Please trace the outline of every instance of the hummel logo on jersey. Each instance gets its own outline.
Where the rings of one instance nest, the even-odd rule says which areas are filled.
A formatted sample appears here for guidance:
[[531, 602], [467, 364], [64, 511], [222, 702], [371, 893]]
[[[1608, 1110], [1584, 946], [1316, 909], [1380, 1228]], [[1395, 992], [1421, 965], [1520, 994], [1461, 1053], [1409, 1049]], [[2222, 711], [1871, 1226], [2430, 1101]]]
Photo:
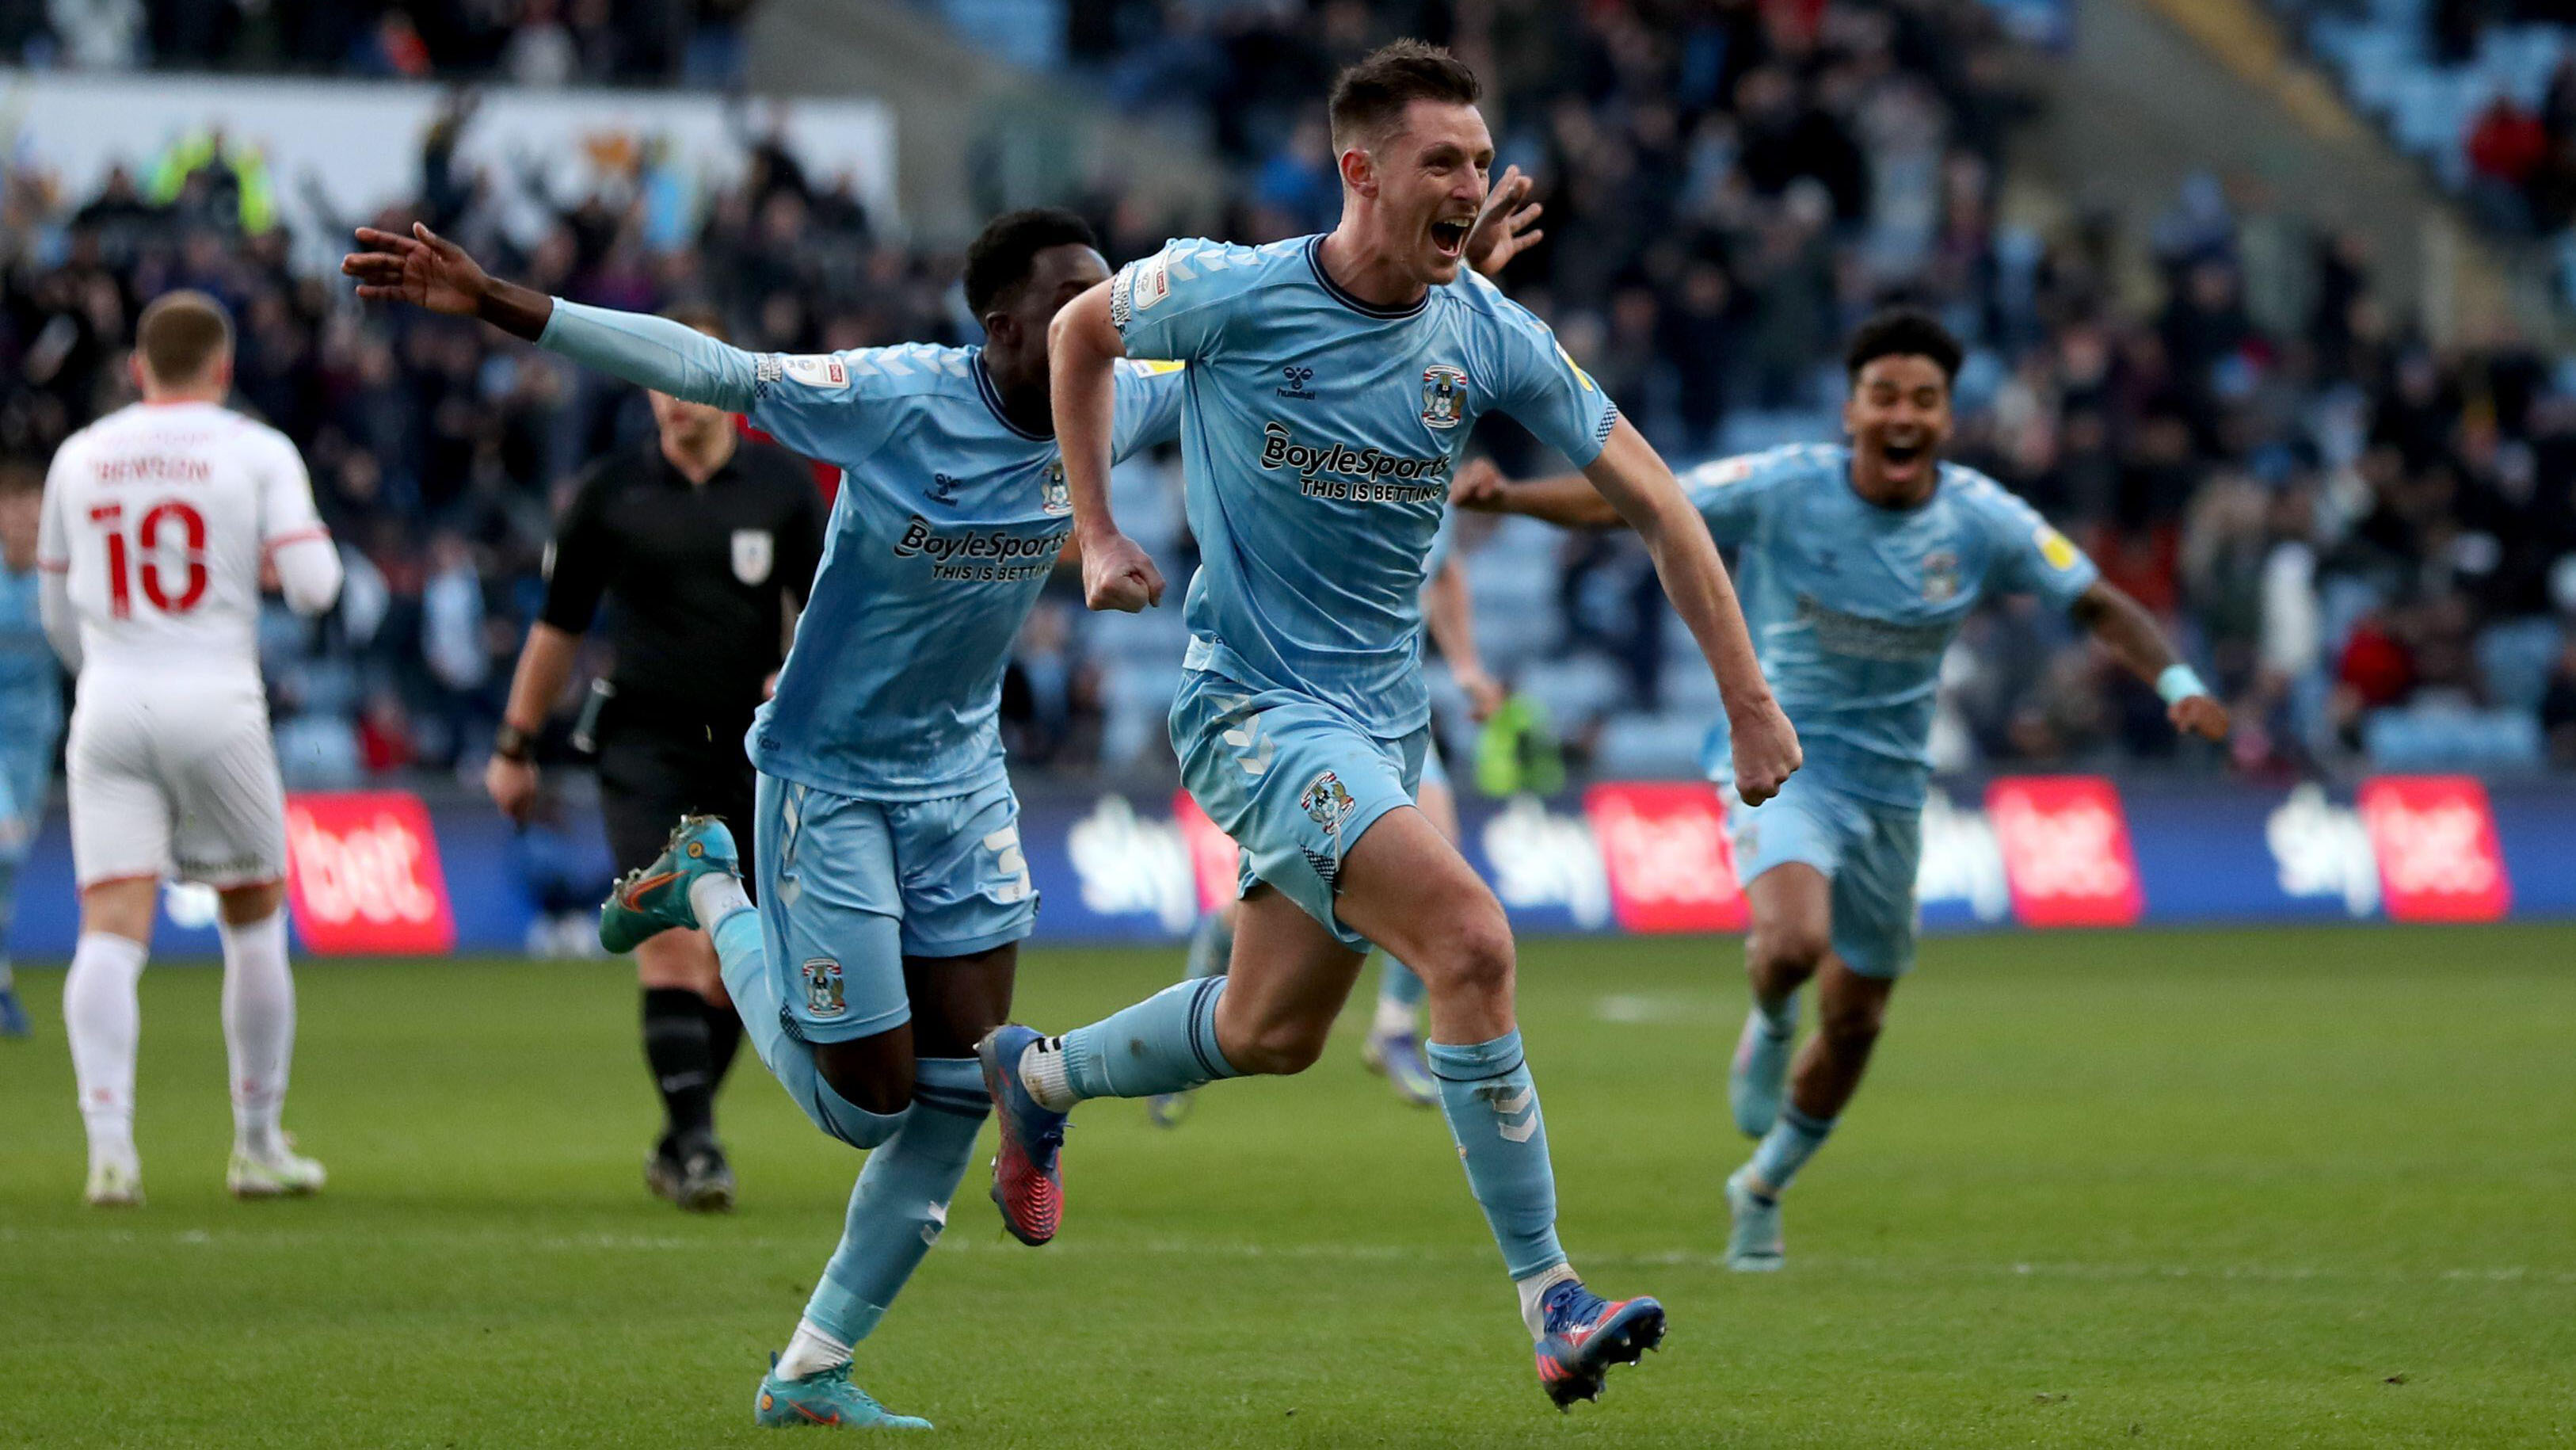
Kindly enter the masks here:
[[960, 480], [944, 473], [934, 473], [931, 486], [925, 495], [929, 501], [945, 506], [953, 505], [957, 502], [955, 492]]
[[1301, 400], [1313, 400], [1318, 396], [1307, 387], [1315, 376], [1315, 369], [1311, 367], [1288, 365], [1281, 369], [1286, 384], [1276, 390], [1280, 397]]
[[1266, 423], [1261, 465], [1267, 470], [1292, 470], [1299, 474], [1303, 496], [1366, 502], [1425, 502], [1445, 499], [1452, 460], [1446, 453], [1425, 457], [1407, 457], [1372, 447], [1356, 449], [1342, 443], [1298, 444], [1288, 426], [1275, 421]]

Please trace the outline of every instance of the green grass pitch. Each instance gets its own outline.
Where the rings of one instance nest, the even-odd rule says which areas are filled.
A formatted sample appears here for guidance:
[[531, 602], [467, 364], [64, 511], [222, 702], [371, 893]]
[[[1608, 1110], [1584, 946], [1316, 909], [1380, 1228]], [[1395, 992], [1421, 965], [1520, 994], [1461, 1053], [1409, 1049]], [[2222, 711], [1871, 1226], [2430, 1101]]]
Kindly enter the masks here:
[[[2540, 1444], [2576, 1437], [2576, 928], [2030, 935], [1934, 941], [1898, 1001], [1876, 1071], [1843, 1129], [1789, 1197], [1787, 1271], [1745, 1278], [1721, 1270], [1722, 1176], [1744, 1154], [1723, 1107], [1723, 1066], [1742, 1007], [1738, 951], [1730, 942], [1531, 942], [1520, 997], [1560, 1175], [1564, 1239], [1597, 1288], [1662, 1296], [1673, 1314], [1668, 1348], [1562, 1419], [1538, 1393], [1509, 1291], [1436, 1114], [1402, 1107], [1357, 1066], [1356, 1020], [1305, 1079], [1220, 1086], [1177, 1133], [1150, 1129], [1137, 1104], [1094, 1103], [1075, 1119], [1064, 1238], [1039, 1252], [1010, 1243], [971, 1173], [944, 1241], [860, 1359], [861, 1383], [956, 1443], [1045, 1446], [1355, 1445]], [[319, 1200], [237, 1206], [219, 1188], [228, 1137], [215, 971], [161, 967], [145, 977], [140, 1134], [150, 1203], [136, 1212], [87, 1211], [55, 971], [21, 971], [40, 1036], [0, 1045], [0, 1444], [37, 1446], [488, 1446], [760, 1444], [749, 1399], [835, 1238], [858, 1157], [816, 1135], [747, 1053], [722, 1106], [744, 1194], [732, 1217], [691, 1220], [645, 1197], [637, 1177], [654, 1116], [622, 965], [306, 963], [291, 1126], [333, 1173]], [[1043, 950], [1023, 965], [1022, 1017], [1062, 1027], [1130, 1000], [1174, 972], [1178, 953]]]

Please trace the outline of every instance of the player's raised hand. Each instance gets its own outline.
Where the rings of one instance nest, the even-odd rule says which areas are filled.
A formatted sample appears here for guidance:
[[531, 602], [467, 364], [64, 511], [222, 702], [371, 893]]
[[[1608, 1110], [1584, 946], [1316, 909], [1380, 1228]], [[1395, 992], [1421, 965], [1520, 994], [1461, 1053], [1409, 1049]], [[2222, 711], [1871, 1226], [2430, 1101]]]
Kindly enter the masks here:
[[363, 250], [343, 256], [342, 273], [357, 280], [356, 295], [369, 301], [401, 301], [449, 315], [474, 316], [492, 284], [488, 274], [461, 248], [416, 222], [409, 237], [362, 226], [354, 234]]
[[1512, 165], [1493, 186], [1467, 242], [1465, 254], [1471, 267], [1489, 278], [1496, 276], [1513, 257], [1537, 243], [1545, 234], [1534, 226], [1544, 207], [1538, 203], [1523, 204], [1534, 189], [1534, 180]]
[[2168, 708], [2169, 719], [2178, 732], [2197, 735], [2214, 742], [2225, 741], [2230, 729], [2230, 715], [2225, 706], [2208, 694], [2186, 696]]
[[1113, 534], [1086, 544], [1081, 555], [1086, 606], [1095, 611], [1113, 610], [1131, 613], [1159, 605], [1165, 584], [1156, 565], [1144, 549], [1124, 534]]
[[1487, 458], [1477, 458], [1469, 461], [1458, 470], [1452, 482], [1449, 499], [1456, 507], [1485, 512], [1501, 512], [1504, 492], [1508, 486], [1499, 468]]
[[1730, 710], [1732, 760], [1738, 793], [1747, 805], [1758, 805], [1774, 796], [1802, 763], [1802, 750], [1793, 727], [1775, 700], [1766, 697], [1757, 705], [1740, 712]]

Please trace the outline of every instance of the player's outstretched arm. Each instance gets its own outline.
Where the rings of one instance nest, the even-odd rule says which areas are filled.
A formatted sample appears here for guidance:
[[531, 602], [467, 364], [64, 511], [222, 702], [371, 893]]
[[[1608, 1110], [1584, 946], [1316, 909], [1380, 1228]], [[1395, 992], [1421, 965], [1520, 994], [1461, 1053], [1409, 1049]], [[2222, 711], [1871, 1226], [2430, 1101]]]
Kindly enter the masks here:
[[1667, 466], [1631, 424], [1622, 417], [1583, 477], [1638, 533], [1650, 552], [1666, 593], [1700, 645], [1717, 680], [1730, 723], [1737, 790], [1748, 804], [1758, 804], [1774, 795], [1803, 761], [1796, 734], [1764, 680], [1734, 590], [1706, 525]]
[[1620, 512], [1582, 474], [1565, 474], [1543, 479], [1517, 482], [1506, 479], [1489, 460], [1477, 459], [1462, 467], [1452, 487], [1451, 503], [1473, 511], [1533, 517], [1565, 529], [1606, 529], [1627, 525]]
[[563, 302], [528, 287], [491, 277], [459, 246], [415, 222], [409, 237], [362, 226], [354, 233], [363, 250], [344, 256], [340, 269], [358, 282], [356, 294], [364, 300], [405, 302], [447, 315], [477, 317], [505, 332], [632, 383], [687, 400], [745, 413], [752, 408], [757, 364], [754, 356], [669, 319]]
[[1472, 592], [1463, 566], [1454, 553], [1447, 557], [1423, 588], [1422, 601], [1425, 626], [1448, 665], [1454, 681], [1468, 697], [1471, 718], [1480, 725], [1498, 710], [1507, 696], [1503, 686], [1485, 669], [1474, 631]]
[[1048, 328], [1052, 415], [1071, 500], [1087, 607], [1133, 613], [1159, 604], [1165, 583], [1147, 551], [1118, 530], [1111, 508], [1109, 486], [1115, 419], [1115, 363], [1125, 355], [1124, 340], [1111, 319], [1110, 293], [1115, 282], [1104, 282], [1090, 289], [1058, 312]]
[[2229, 712], [2210, 692], [2190, 666], [2179, 661], [2150, 613], [2132, 597], [2109, 583], [2097, 580], [2071, 605], [2070, 615], [2100, 642], [2133, 674], [2155, 687], [2168, 706], [2168, 716], [2177, 731], [2217, 741], [2225, 740], [2230, 727]]

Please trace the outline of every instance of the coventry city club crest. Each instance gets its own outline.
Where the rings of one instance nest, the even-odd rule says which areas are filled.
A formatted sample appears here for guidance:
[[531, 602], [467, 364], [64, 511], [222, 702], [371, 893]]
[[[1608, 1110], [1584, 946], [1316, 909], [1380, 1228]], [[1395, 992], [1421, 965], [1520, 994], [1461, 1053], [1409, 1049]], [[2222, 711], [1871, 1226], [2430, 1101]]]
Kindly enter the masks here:
[[1463, 414], [1467, 376], [1462, 369], [1447, 365], [1431, 365], [1424, 370], [1421, 418], [1428, 427], [1441, 430], [1453, 428], [1460, 422]]
[[1049, 517], [1061, 517], [1071, 514], [1072, 508], [1063, 462], [1058, 458], [1049, 464], [1044, 477], [1042, 500], [1042, 511]]
[[815, 958], [804, 962], [802, 972], [806, 985], [808, 1013], [817, 1016], [838, 1016], [846, 1011], [844, 978], [841, 964], [831, 958]]
[[1311, 782], [1300, 797], [1300, 805], [1317, 824], [1328, 830], [1337, 829], [1355, 811], [1356, 803], [1334, 771], [1324, 771]]
[[1959, 569], [1957, 556], [1949, 550], [1936, 550], [1927, 554], [1922, 561], [1922, 597], [1925, 603], [1943, 604], [1955, 597], [1959, 590]]

